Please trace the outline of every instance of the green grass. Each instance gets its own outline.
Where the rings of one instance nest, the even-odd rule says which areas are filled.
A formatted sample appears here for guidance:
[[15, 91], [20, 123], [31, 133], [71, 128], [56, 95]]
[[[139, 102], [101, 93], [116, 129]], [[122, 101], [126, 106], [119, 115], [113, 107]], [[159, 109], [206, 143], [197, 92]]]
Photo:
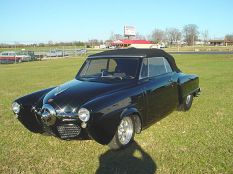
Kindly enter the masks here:
[[192, 108], [189, 112], [174, 112], [167, 117], [136, 136], [136, 143], [124, 150], [116, 152], [111, 152], [107, 146], [100, 145], [93, 141], [64, 141], [51, 137], [34, 134], [25, 129], [14, 117], [11, 111], [11, 102], [16, 98], [34, 91], [60, 84], [73, 78], [84, 60], [84, 58], [70, 59], [62, 59], [7, 65], [0, 65], [0, 173], [57, 173], [107, 173], [111, 174], [118, 173], [162, 173], [233, 173], [233, 61], [233, 55], [175, 55], [178, 66], [186, 73], [194, 73], [200, 75], [200, 84], [202, 92], [199, 98], [195, 98]]

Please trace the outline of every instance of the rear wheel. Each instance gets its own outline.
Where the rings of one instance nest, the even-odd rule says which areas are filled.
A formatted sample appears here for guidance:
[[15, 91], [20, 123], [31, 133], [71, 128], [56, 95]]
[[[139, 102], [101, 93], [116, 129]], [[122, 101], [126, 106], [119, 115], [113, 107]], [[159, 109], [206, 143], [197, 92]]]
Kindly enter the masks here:
[[193, 95], [191, 94], [186, 97], [183, 105], [184, 105], [184, 111], [187, 111], [191, 108], [193, 99]]
[[109, 144], [108, 144], [110, 148], [116, 150], [125, 147], [133, 141], [135, 132], [135, 128], [133, 120], [131, 117], [124, 117], [121, 121], [113, 138]]

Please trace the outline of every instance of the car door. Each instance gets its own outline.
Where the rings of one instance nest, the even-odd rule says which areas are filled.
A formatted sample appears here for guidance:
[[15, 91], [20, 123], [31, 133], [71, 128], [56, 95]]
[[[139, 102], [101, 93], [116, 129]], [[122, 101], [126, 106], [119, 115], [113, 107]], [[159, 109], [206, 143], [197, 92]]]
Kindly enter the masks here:
[[[145, 91], [146, 95], [146, 101], [147, 119], [146, 119], [148, 124], [159, 120], [175, 109], [177, 105], [178, 101], [178, 97], [177, 84], [175, 78], [174, 80], [175, 75], [166, 59], [162, 57], [155, 57], [153, 58], [147, 58], [147, 60], [143, 60], [143, 63], [144, 62], [142, 66], [147, 69], [147, 76], [149, 77], [144, 80], [147, 82], [145, 82], [143, 87]], [[142, 70], [142, 75], [145, 74], [145, 70]]]

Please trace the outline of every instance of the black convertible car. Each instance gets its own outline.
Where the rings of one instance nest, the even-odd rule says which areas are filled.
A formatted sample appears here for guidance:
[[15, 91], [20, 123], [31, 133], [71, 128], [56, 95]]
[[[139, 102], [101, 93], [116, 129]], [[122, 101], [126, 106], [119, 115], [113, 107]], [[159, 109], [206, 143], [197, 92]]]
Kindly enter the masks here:
[[76, 139], [93, 139], [102, 145], [107, 144], [113, 149], [119, 149], [129, 144], [134, 138], [134, 134], [140, 132], [166, 116], [174, 110], [182, 110], [186, 111], [190, 109], [194, 97], [198, 95], [200, 91], [199, 84], [199, 79], [197, 75], [184, 74], [176, 65], [174, 58], [162, 50], [156, 49], [139, 49], [131, 48], [108, 51], [95, 54], [88, 57], [73, 80], [59, 86], [46, 89], [27, 95], [16, 100], [12, 104], [12, 108], [18, 119], [26, 128], [35, 133], [48, 134], [67, 140]]

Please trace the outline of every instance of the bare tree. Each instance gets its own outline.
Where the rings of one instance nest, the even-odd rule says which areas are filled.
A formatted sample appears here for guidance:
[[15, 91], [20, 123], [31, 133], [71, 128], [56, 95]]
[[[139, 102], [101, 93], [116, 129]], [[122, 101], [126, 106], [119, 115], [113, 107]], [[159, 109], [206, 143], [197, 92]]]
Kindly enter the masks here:
[[92, 40], [88, 40], [87, 45], [92, 48], [94, 48], [94, 46], [97, 46], [101, 44], [101, 42], [97, 39], [90, 39]]
[[151, 37], [150, 35], [151, 39], [152, 40], [156, 42], [163, 42], [165, 40], [166, 36], [164, 31], [159, 29], [155, 29], [152, 33]]
[[52, 40], [49, 40], [48, 43], [49, 46], [52, 46], [54, 44]]
[[119, 40], [124, 39], [124, 36], [120, 34], [115, 34], [114, 37], [115, 35], [115, 40]]
[[116, 34], [113, 32], [111, 32], [109, 40], [113, 40], [112, 41], [124, 39], [124, 37], [120, 34]]
[[227, 34], [225, 37], [225, 41], [233, 41], [233, 34]]
[[209, 34], [208, 30], [206, 30], [201, 33], [203, 41], [205, 45], [208, 43], [209, 39]]
[[185, 25], [183, 29], [183, 33], [184, 39], [187, 43], [189, 45], [193, 45], [196, 40], [198, 40], [199, 31], [198, 30], [198, 26], [194, 24], [187, 24], [189, 25]]
[[109, 40], [114, 41], [115, 39], [115, 35], [113, 31], [112, 33], [111, 31]]
[[164, 32], [166, 32], [166, 36], [167, 40], [170, 44], [171, 45], [173, 45], [175, 42], [177, 44], [180, 39], [181, 41], [181, 35], [182, 35], [180, 31], [178, 30], [180, 29], [173, 28], [169, 28]]
[[143, 35], [142, 35], [138, 32], [137, 31], [135, 38], [135, 39], [140, 40], [145, 40], [147, 38]]

